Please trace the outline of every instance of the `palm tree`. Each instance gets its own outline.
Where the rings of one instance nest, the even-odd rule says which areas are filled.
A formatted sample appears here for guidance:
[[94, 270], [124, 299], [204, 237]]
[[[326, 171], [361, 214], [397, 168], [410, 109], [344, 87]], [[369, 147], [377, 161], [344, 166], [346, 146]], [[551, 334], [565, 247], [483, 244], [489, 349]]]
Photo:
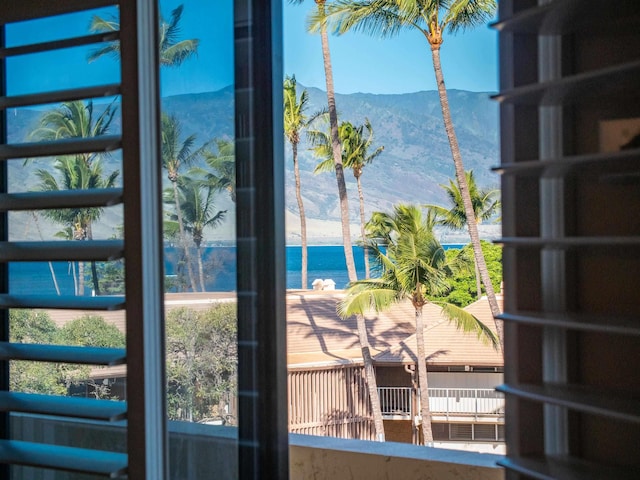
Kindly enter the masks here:
[[[373, 231], [377, 237], [370, 242], [381, 277], [351, 283], [344, 298], [339, 305], [339, 314], [344, 317], [365, 312], [371, 310], [380, 311], [408, 298], [414, 307], [417, 348], [417, 365], [420, 394], [423, 440], [425, 444], [432, 444], [433, 438], [431, 429], [424, 336], [423, 307], [430, 301], [428, 296], [441, 293], [447, 288], [446, 279], [450, 272], [444, 249], [433, 234], [434, 216], [430, 211], [425, 219], [419, 207], [412, 205], [397, 205], [392, 214], [377, 213], [374, 217]], [[497, 345], [497, 340], [489, 328], [472, 315], [456, 306], [442, 302], [431, 302], [441, 306], [445, 317], [463, 331], [476, 333], [478, 337]]]
[[[357, 331], [362, 352], [366, 378], [374, 421], [377, 439], [383, 442], [385, 437], [384, 428], [373, 362], [370, 353], [370, 348], [364, 314], [357, 313], [356, 318]], [[360, 161], [359, 157], [366, 156], [366, 148], [370, 144], [363, 138], [361, 126], [358, 130], [350, 122], [341, 122], [339, 130], [342, 147], [342, 162], [345, 167], [354, 168], [354, 175], [356, 175], [357, 166]], [[320, 130], [310, 130], [308, 135], [316, 156], [322, 159], [313, 172], [333, 170], [335, 166], [330, 135]], [[356, 176], [360, 195], [361, 228], [364, 241], [364, 203], [359, 176]], [[365, 260], [368, 265], [368, 247], [365, 241]], [[378, 156], [378, 150], [372, 157]]]
[[[171, 12], [171, 19], [167, 22], [161, 16], [159, 30], [159, 49], [160, 65], [172, 67], [181, 65], [187, 59], [197, 54], [197, 50], [199, 43], [199, 39], [178, 40], [180, 29], [179, 25], [183, 11], [184, 6], [180, 5]], [[98, 16], [94, 15], [91, 21], [90, 31], [97, 33], [105, 33], [118, 31], [120, 27], [119, 22], [117, 18], [104, 19]], [[106, 45], [92, 52], [87, 59], [91, 62], [105, 55], [109, 55], [119, 57], [120, 53], [120, 46], [118, 41], [105, 43]]]
[[191, 234], [198, 253], [198, 266], [200, 286], [200, 290], [204, 293], [205, 289], [204, 272], [202, 258], [202, 245], [204, 230], [208, 227], [213, 227], [220, 224], [224, 219], [226, 211], [217, 211], [214, 202], [214, 197], [217, 190], [213, 187], [197, 179], [190, 177], [181, 177], [179, 189], [180, 198], [180, 204], [182, 209], [184, 225], [184, 229]]
[[186, 139], [182, 139], [182, 133], [180, 123], [175, 116], [163, 113], [161, 119], [161, 135], [162, 161], [163, 167], [167, 170], [168, 178], [172, 185], [176, 214], [179, 230], [180, 242], [184, 251], [189, 279], [189, 287], [195, 292], [197, 288], [190, 252], [187, 243], [178, 188], [178, 184], [181, 169], [192, 164], [197, 157], [202, 154], [205, 146], [194, 151], [193, 148], [196, 138], [195, 134], [190, 135]]
[[[445, 30], [452, 33], [486, 23], [493, 15], [497, 6], [497, 0], [336, 0], [323, 15], [318, 14], [310, 20], [314, 29], [326, 29], [329, 21], [336, 32], [341, 34], [353, 29], [384, 37], [394, 36], [404, 30], [416, 30], [424, 36], [430, 46], [444, 123], [453, 159], [457, 182], [461, 193], [470, 238], [475, 258], [494, 318], [501, 314], [499, 308], [481, 247], [477, 225], [474, 220], [472, 203], [465, 177], [462, 159], [450, 112], [449, 103], [440, 61], [440, 48]], [[501, 345], [503, 345], [503, 330], [501, 322], [495, 321]]]
[[[478, 189], [473, 172], [474, 171], [470, 170], [465, 172], [465, 176], [469, 191], [472, 203], [475, 222], [479, 225], [482, 221], [490, 219], [500, 208], [499, 190], [495, 189], [485, 190]], [[433, 210], [439, 218], [438, 223], [451, 228], [459, 230], [463, 229], [466, 225], [467, 220], [464, 208], [462, 196], [459, 187], [451, 180], [449, 180], [449, 185], [440, 185], [445, 190], [451, 206], [450, 210], [442, 206], [432, 205], [426, 206]], [[474, 257], [477, 294], [479, 300], [482, 294], [480, 274]]]
[[[327, 30], [324, 24], [319, 28], [321, 39], [326, 85], [331, 142], [339, 199], [341, 218], [343, 244], [346, 264], [349, 280], [353, 281], [357, 280], [357, 276], [353, 254], [350, 229], [349, 209], [346, 185], [344, 177], [344, 168], [342, 162], [342, 151], [338, 128], [338, 121], [335, 97], [332, 68], [329, 45]], [[327, 0], [315, 0], [318, 17], [324, 18]], [[292, 3], [301, 4], [304, 0], [288, 0]]]
[[[373, 130], [370, 121], [366, 118], [364, 125], [356, 127], [349, 122], [341, 122], [339, 132], [342, 144], [343, 166], [351, 169], [356, 180], [359, 198], [361, 236], [364, 247], [365, 278], [370, 278], [369, 253], [366, 240], [365, 223], [364, 195], [361, 183], [361, 178], [364, 168], [385, 150], [383, 146], [378, 147], [372, 154], [367, 154], [373, 140]], [[329, 137], [321, 132], [312, 132], [311, 137], [312, 144], [315, 144], [315, 151], [318, 156], [327, 158], [316, 166], [314, 173], [334, 170], [334, 165], [331, 155]], [[364, 136], [364, 128], [368, 133]]]
[[[91, 138], [106, 135], [109, 131], [113, 119], [117, 109], [113, 102], [106, 107], [100, 114], [96, 115], [93, 102], [90, 100], [86, 102], [80, 100], [63, 102], [59, 107], [46, 112], [40, 117], [37, 128], [28, 135], [30, 139], [42, 141], [52, 141], [69, 138]], [[90, 167], [93, 160], [101, 157], [101, 153], [83, 153], [74, 156]]]
[[[54, 162], [54, 167], [57, 172], [57, 176], [48, 170], [38, 169], [35, 175], [40, 179], [39, 190], [44, 191], [79, 190], [105, 188], [111, 188], [115, 186], [119, 171], [114, 171], [109, 176], [104, 177], [101, 161], [98, 159], [87, 165], [81, 155], [72, 157], [60, 157]], [[93, 207], [88, 208], [53, 209], [43, 211], [44, 216], [64, 227], [67, 236], [75, 240], [92, 240], [92, 224], [99, 219], [103, 211], [102, 208]], [[78, 263], [78, 295], [84, 295], [84, 273], [83, 262]], [[101, 295], [95, 262], [91, 262], [93, 284], [96, 295]]]
[[297, 93], [297, 84], [295, 76], [290, 77], [286, 76], [284, 81], [283, 88], [284, 132], [286, 138], [292, 146], [292, 151], [295, 183], [296, 197], [299, 209], [301, 233], [301, 279], [302, 289], [307, 289], [308, 283], [307, 275], [308, 263], [306, 219], [301, 191], [301, 186], [298, 156], [298, 145], [300, 141], [300, 132], [308, 126], [321, 113], [315, 114], [310, 118], [307, 118], [305, 112], [309, 99], [307, 90], [303, 90], [298, 98]]
[[[44, 141], [52, 141], [69, 138], [93, 138], [107, 134], [117, 109], [113, 102], [96, 115], [92, 101], [75, 100], [62, 103], [58, 108], [45, 112], [40, 119], [38, 127], [29, 134], [30, 139]], [[99, 153], [81, 153], [73, 156], [59, 157], [54, 165], [63, 181], [59, 186], [56, 179], [50, 172], [42, 170], [36, 172], [41, 181], [41, 189], [49, 190], [72, 189], [105, 188], [114, 186], [119, 171], [112, 172], [107, 179], [103, 177], [102, 167], [99, 161], [103, 155]], [[70, 214], [74, 210], [48, 210], [45, 216], [65, 226], [73, 226], [76, 231], [74, 238], [92, 240], [92, 224], [99, 219], [103, 209], [93, 208]], [[91, 261], [91, 266], [95, 293], [99, 295], [100, 291], [95, 261]], [[79, 282], [78, 295], [84, 295], [83, 262], [78, 264]]]

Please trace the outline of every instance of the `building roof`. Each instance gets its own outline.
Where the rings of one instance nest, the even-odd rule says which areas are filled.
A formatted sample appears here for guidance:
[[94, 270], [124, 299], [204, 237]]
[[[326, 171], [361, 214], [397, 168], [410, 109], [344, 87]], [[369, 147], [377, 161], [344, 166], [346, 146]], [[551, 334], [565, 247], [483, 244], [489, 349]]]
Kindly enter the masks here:
[[[333, 291], [290, 291], [287, 296], [286, 304], [287, 320], [287, 359], [289, 368], [303, 368], [311, 365], [315, 367], [344, 363], [362, 363], [362, 355], [357, 334], [355, 316], [344, 320], [336, 314], [337, 303], [344, 297], [344, 291]], [[374, 313], [365, 316], [372, 356], [379, 354], [413, 333], [413, 309], [408, 305], [401, 305], [386, 312], [378, 314]]]
[[[449, 322], [442, 314], [440, 308], [430, 303], [431, 309], [424, 308], [423, 315], [425, 323], [424, 333], [427, 361], [428, 365], [447, 366], [499, 367], [504, 365], [501, 353], [490, 345], [477, 338], [476, 334], [464, 333], [458, 330], [453, 322]], [[386, 351], [374, 357], [375, 362], [379, 365], [390, 364], [406, 364], [415, 363], [417, 356], [416, 352], [417, 346], [414, 333]], [[487, 299], [485, 297], [464, 308], [496, 333], [495, 326]]]
[[[355, 316], [343, 321], [336, 313], [337, 302], [345, 295], [343, 291], [290, 292], [287, 298], [287, 356], [289, 369], [318, 368], [338, 364], [363, 363], [356, 330]], [[433, 304], [423, 306], [427, 360], [430, 365], [449, 366], [475, 366], [496, 367], [504, 365], [501, 354], [472, 334], [464, 334], [442, 316], [441, 308]], [[414, 322], [415, 310], [408, 300], [380, 313], [371, 312], [365, 316], [372, 356], [378, 365], [414, 364], [417, 357]], [[487, 299], [483, 298], [465, 308], [495, 332], [495, 327]]]

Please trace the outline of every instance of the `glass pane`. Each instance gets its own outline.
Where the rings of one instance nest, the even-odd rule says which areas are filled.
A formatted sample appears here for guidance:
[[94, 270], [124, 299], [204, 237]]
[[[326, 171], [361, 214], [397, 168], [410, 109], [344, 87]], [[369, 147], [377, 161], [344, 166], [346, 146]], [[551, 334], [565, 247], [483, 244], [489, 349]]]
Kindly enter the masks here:
[[162, 107], [163, 169], [165, 212], [164, 228], [166, 288], [167, 402], [171, 443], [170, 456], [171, 478], [205, 479], [211, 477], [211, 464], [221, 478], [237, 477], [237, 340], [236, 271], [233, 46], [233, 1], [205, 2], [180, 2], [160, 0], [161, 32], [175, 29], [176, 34], [160, 47]]

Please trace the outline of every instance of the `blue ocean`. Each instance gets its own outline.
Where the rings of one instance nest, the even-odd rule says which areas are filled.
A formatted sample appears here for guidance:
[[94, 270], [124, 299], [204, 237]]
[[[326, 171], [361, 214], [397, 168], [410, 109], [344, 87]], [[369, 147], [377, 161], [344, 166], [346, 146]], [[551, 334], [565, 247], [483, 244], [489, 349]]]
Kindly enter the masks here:
[[[332, 279], [336, 284], [337, 289], [344, 288], [348, 283], [343, 246], [339, 245], [308, 246], [308, 289], [314, 279]], [[36, 293], [44, 295], [56, 295], [55, 285], [49, 264], [44, 262], [26, 262], [9, 264], [11, 294], [23, 294]], [[235, 247], [206, 247], [204, 251], [204, 264], [206, 275], [206, 287], [208, 291], [232, 291], [236, 289]], [[301, 246], [286, 246], [287, 270], [287, 289], [301, 289]], [[61, 295], [73, 295], [74, 290], [73, 271], [72, 266], [67, 262], [55, 262], [51, 263]], [[175, 248], [167, 248], [165, 252], [165, 272], [169, 279], [175, 278], [179, 255]], [[364, 257], [362, 248], [354, 245], [353, 249], [358, 278], [364, 278]], [[446, 244], [444, 248], [462, 248], [461, 244]], [[89, 264], [85, 264], [85, 278], [89, 279], [90, 271]], [[88, 279], [86, 283], [87, 294], [91, 294], [91, 283]]]

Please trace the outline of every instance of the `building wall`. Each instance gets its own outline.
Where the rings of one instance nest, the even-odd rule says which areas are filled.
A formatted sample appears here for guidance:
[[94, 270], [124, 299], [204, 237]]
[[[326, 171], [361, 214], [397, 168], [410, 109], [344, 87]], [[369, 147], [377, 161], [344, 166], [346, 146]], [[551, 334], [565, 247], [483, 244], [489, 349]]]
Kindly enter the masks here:
[[428, 374], [429, 388], [494, 388], [503, 383], [503, 373], [470, 372], [431, 372]]
[[289, 429], [290, 433], [297, 433], [355, 439], [373, 440], [375, 436], [363, 370], [362, 366], [338, 366], [330, 369], [299, 371], [288, 371]]

